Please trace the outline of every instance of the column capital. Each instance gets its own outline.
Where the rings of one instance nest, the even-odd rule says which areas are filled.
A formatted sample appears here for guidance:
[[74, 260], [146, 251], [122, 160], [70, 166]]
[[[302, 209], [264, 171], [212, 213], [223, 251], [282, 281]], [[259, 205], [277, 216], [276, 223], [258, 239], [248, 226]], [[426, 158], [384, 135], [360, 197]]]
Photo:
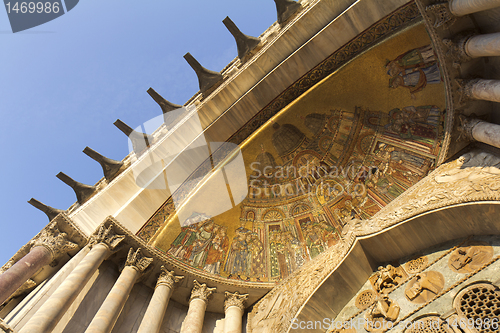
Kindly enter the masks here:
[[467, 42], [476, 34], [470, 33], [462, 34], [453, 39], [443, 39], [442, 41], [448, 50], [446, 56], [450, 58], [453, 62], [455, 67], [459, 67], [461, 63], [472, 61], [472, 57], [467, 53], [466, 46]]
[[476, 118], [470, 117], [468, 117], [464, 115], [460, 115], [459, 118], [460, 123], [459, 127], [460, 135], [469, 140], [475, 140], [472, 134], [473, 130], [473, 128], [479, 123], [484, 121], [481, 120]]
[[67, 239], [68, 235], [65, 233], [60, 231], [57, 225], [56, 221], [50, 223], [47, 227], [43, 229], [37, 237], [30, 242], [31, 248], [41, 246], [47, 249], [50, 253], [52, 260], [56, 260], [61, 256], [70, 251], [77, 249], [78, 245]]
[[167, 286], [168, 288], [172, 289], [174, 288], [176, 283], [180, 282], [185, 277], [183, 276], [175, 276], [175, 272], [173, 271], [169, 271], [163, 266], [161, 266], [161, 272], [157, 282], [156, 286], [163, 285]]
[[457, 79], [455, 80], [458, 86], [458, 93], [460, 97], [459, 103], [461, 103], [468, 100], [474, 99], [473, 90], [474, 85], [478, 83], [481, 79], [474, 79], [470, 80], [462, 79]]
[[243, 311], [244, 311], [245, 307], [244, 308], [244, 303], [248, 298], [249, 294], [240, 294], [239, 292], [231, 293], [226, 291], [225, 294], [224, 311], [226, 312], [229, 307], [235, 306], [239, 308]]
[[115, 250], [115, 248], [127, 237], [123, 235], [119, 235], [115, 234], [112, 230], [112, 224], [107, 229], [103, 224], [97, 233], [91, 236], [88, 244], [90, 248], [91, 248], [99, 244], [106, 246], [111, 252]]
[[449, 2], [445, 1], [426, 6], [426, 11], [430, 16], [434, 18], [434, 27], [437, 28], [441, 26], [446, 24], [450, 25], [454, 23], [456, 19], [450, 10]]
[[207, 302], [209, 298], [216, 289], [217, 288], [210, 288], [205, 284], [201, 284], [195, 280], [194, 281], [194, 286], [191, 293], [190, 302], [194, 299], [200, 299], [206, 302]]
[[153, 262], [153, 258], [149, 258], [145, 257], [140, 253], [141, 249], [139, 247], [135, 252], [133, 248], [130, 248], [129, 252], [128, 253], [126, 261], [124, 266], [127, 267], [131, 267], [137, 270], [138, 272], [143, 273], [149, 265]]

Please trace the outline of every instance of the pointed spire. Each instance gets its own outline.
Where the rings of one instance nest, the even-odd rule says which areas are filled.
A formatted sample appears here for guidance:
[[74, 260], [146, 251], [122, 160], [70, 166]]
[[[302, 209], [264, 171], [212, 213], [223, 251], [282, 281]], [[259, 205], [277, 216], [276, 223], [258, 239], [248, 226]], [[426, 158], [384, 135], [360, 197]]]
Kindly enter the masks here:
[[165, 113], [178, 109], [183, 107], [180, 105], [174, 104], [166, 100], [152, 88], [148, 88], [147, 92], [160, 106], [164, 115]]
[[123, 165], [123, 162], [110, 159], [98, 153], [92, 149], [87, 147], [82, 151], [91, 158], [98, 162], [102, 167], [105, 178], [109, 181], [118, 173], [120, 169]]
[[28, 202], [28, 203], [45, 213], [49, 219], [49, 221], [53, 220], [57, 215], [65, 211], [48, 206], [33, 198], [31, 198]]
[[198, 77], [200, 90], [203, 94], [204, 93], [221, 80], [222, 80], [223, 76], [219, 72], [211, 71], [205, 68], [189, 53], [183, 56], [189, 64], [195, 71]]
[[56, 177], [58, 178], [73, 189], [77, 197], [77, 200], [79, 204], [83, 204], [96, 190], [95, 186], [86, 185], [78, 182], [74, 180], [62, 172], [60, 172]]
[[133, 148], [137, 155], [145, 150], [153, 141], [153, 137], [151, 136], [134, 130], [119, 119], [117, 119], [114, 124], [117, 128], [121, 130], [124, 134], [128, 136], [132, 143]]
[[236, 40], [238, 52], [238, 58], [242, 59], [260, 43], [260, 39], [243, 34], [229, 17], [226, 17], [223, 21], [224, 24]]
[[274, 0], [276, 5], [277, 10], [278, 22], [281, 25], [285, 23], [296, 11], [302, 7], [302, 5], [295, 1], [291, 0]]

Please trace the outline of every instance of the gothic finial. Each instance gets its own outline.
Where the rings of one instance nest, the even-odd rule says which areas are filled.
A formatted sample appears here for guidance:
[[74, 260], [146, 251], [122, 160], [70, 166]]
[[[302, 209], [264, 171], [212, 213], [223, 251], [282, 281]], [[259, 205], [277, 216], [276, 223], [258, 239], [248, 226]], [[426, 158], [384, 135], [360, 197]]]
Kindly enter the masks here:
[[61, 213], [65, 211], [48, 206], [33, 198], [32, 198], [27, 202], [36, 208], [40, 210], [46, 214], [50, 221], [56, 217], [56, 216]]
[[205, 68], [189, 53], [188, 53], [183, 56], [189, 64], [194, 70], [198, 76], [200, 91], [204, 93], [221, 80], [222, 80], [223, 76], [219, 72], [211, 71]]
[[242, 59], [260, 43], [260, 39], [243, 34], [229, 17], [226, 17], [223, 21], [224, 24], [236, 40], [238, 52], [238, 58]]
[[277, 10], [278, 22], [281, 25], [285, 23], [294, 13], [302, 7], [302, 5], [295, 1], [291, 0], [274, 0], [276, 5]]
[[178, 109], [183, 107], [180, 105], [174, 104], [170, 102], [165, 99], [152, 88], [148, 88], [147, 92], [160, 106], [164, 115], [165, 113]]
[[60, 172], [56, 177], [58, 178], [73, 189], [77, 197], [77, 199], [78, 203], [83, 204], [96, 190], [95, 186], [86, 185], [78, 182], [74, 180], [62, 172]]
[[91, 158], [98, 162], [102, 167], [105, 178], [109, 181], [115, 176], [123, 165], [123, 162], [110, 159], [98, 153], [92, 149], [87, 147], [82, 151]]
[[132, 143], [134, 151], [138, 154], [150, 146], [153, 141], [153, 137], [149, 135], [142, 133], [138, 132], [134, 130], [119, 119], [117, 119], [114, 124], [117, 128], [121, 130], [124, 134], [128, 136]]

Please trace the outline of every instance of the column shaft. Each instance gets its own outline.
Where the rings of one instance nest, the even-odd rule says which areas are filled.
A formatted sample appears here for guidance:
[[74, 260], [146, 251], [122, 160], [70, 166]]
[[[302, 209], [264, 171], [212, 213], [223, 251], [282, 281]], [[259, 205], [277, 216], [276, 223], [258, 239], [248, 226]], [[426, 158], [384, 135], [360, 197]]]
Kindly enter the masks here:
[[242, 321], [243, 311], [240, 307], [236, 306], [231, 306], [226, 309], [225, 313], [224, 326], [224, 333], [241, 333], [242, 331]]
[[94, 246], [92, 249], [78, 265], [69, 275], [35, 314], [20, 331], [22, 333], [47, 333], [52, 331], [61, 319], [68, 308], [76, 298], [92, 276], [110, 253], [109, 247], [101, 243]]
[[38, 271], [38, 270], [52, 261], [52, 256], [50, 251], [43, 246], [36, 246], [29, 250], [31, 251], [15, 264], [2, 274], [0, 276], [0, 305], [4, 302], [22, 285]]
[[465, 44], [465, 51], [467, 55], [473, 58], [483, 57], [500, 56], [500, 33], [493, 33], [491, 34], [487, 34], [474, 36], [469, 39]]
[[456, 16], [462, 16], [473, 13], [486, 10], [495, 8], [500, 6], [500, 0], [451, 0], [449, 5], [451, 13]]
[[470, 97], [474, 99], [491, 101], [496, 102], [500, 102], [500, 80], [488, 80], [480, 79], [471, 84], [470, 91]]
[[500, 125], [490, 123], [481, 121], [476, 125], [472, 129], [472, 135], [475, 140], [488, 144], [495, 147], [500, 148]]
[[163, 320], [172, 292], [172, 287], [165, 284], [159, 284], [155, 289], [153, 296], [149, 304], [143, 319], [139, 328], [138, 333], [157, 333], [160, 331]]
[[207, 304], [206, 301], [198, 298], [195, 298], [190, 301], [188, 312], [186, 318], [185, 318], [181, 328], [181, 333], [201, 333], [202, 331], [204, 321], [204, 317]]
[[107, 333], [111, 332], [124, 306], [135, 283], [140, 273], [138, 269], [126, 265], [113, 287], [90, 324], [85, 332], [86, 333]]

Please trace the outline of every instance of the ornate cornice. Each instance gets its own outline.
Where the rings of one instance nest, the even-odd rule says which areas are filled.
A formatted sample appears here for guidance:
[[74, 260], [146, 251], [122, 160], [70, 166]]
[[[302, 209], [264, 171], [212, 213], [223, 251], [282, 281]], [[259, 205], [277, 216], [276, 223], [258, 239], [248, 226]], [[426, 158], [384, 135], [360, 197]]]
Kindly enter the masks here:
[[98, 232], [90, 237], [89, 243], [89, 247], [91, 248], [98, 244], [101, 244], [107, 247], [112, 253], [116, 248], [126, 237], [125, 235], [117, 235], [112, 231], [113, 227], [111, 224], [108, 228], [101, 224]]
[[225, 294], [224, 311], [226, 312], [229, 307], [233, 307], [234, 306], [240, 308], [243, 312], [245, 309], [244, 303], [247, 300], [249, 295], [247, 294], [243, 294], [243, 295], [238, 292], [232, 293], [226, 291]]
[[140, 253], [142, 249], [138, 248], [135, 252], [133, 248], [130, 248], [127, 257], [124, 267], [131, 267], [137, 270], [138, 272], [143, 273], [153, 261], [153, 258], [149, 258], [145, 257]]
[[167, 270], [164, 266], [161, 266], [161, 272], [157, 282], [157, 286], [164, 285], [168, 287], [170, 289], [174, 289], [175, 285], [179, 282], [184, 279], [184, 276], [175, 276], [175, 272]]
[[191, 293], [190, 302], [195, 299], [199, 299], [208, 302], [208, 300], [212, 294], [216, 289], [217, 288], [210, 288], [205, 284], [201, 284], [195, 280], [194, 281], [194, 286]]
[[74, 250], [78, 248], [78, 245], [68, 240], [68, 236], [65, 232], [61, 232], [58, 227], [56, 221], [53, 221], [44, 229], [41, 232], [36, 238], [32, 240], [30, 244], [31, 248], [41, 246], [47, 249], [50, 253], [53, 261], [57, 259], [68, 252]]
[[[342, 240], [306, 264], [291, 277], [287, 278], [257, 303], [249, 316], [248, 332], [250, 332], [264, 326], [271, 332], [287, 332], [293, 319], [311, 296], [323, 282], [343, 261], [358, 238], [374, 235], [389, 229], [417, 215], [448, 206], [469, 202], [488, 201], [492, 200], [500, 201], [500, 157], [484, 151], [476, 150], [463, 155], [458, 159], [440, 166], [420, 182], [390, 203], [370, 219], [361, 221], [353, 219], [349, 222], [344, 231]], [[296, 281], [301, 281], [301, 288], [296, 288]]]

